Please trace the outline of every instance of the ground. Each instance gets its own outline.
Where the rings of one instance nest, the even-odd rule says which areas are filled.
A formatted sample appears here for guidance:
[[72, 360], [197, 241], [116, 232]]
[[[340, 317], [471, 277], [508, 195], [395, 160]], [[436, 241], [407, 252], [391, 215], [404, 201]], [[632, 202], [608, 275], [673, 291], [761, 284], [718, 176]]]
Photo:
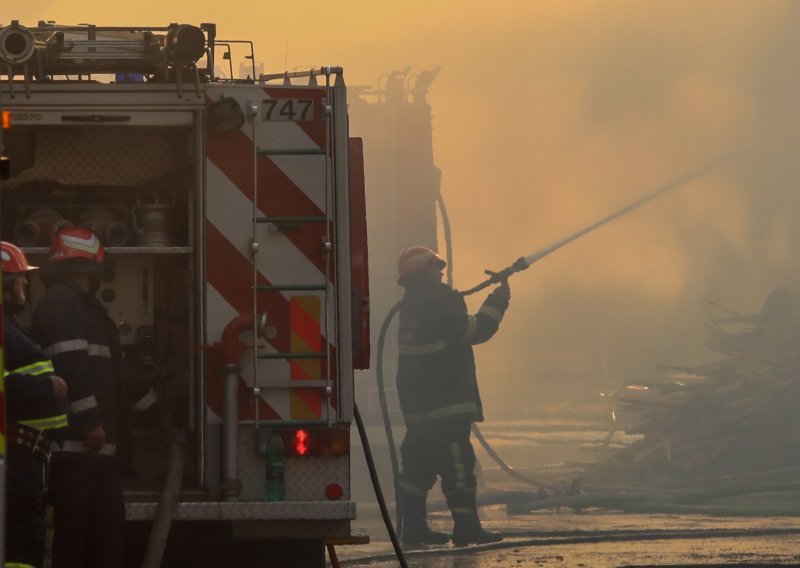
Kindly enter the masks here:
[[[505, 534], [505, 541], [499, 545], [458, 549], [449, 546], [408, 552], [409, 567], [457, 568], [581, 566], [590, 567], [618, 566], [757, 565], [800, 565], [800, 486], [788, 486], [756, 494], [722, 496], [710, 503], [727, 515], [759, 509], [759, 514], [787, 516], [711, 516], [701, 507], [675, 514], [626, 513], [604, 509], [589, 509], [579, 512], [567, 508], [547, 509], [523, 515], [508, 515], [506, 505], [496, 504], [480, 507], [485, 527]], [[610, 411], [601, 405], [573, 404], [537, 409], [520, 418], [492, 418], [504, 413], [490, 409], [480, 430], [495, 450], [519, 472], [544, 482], [568, 487], [572, 480], [580, 479], [586, 465], [606, 458], [613, 452], [639, 438], [618, 432], [609, 440]], [[342, 566], [390, 567], [398, 565], [371, 488], [358, 460], [353, 458], [357, 480], [352, 487], [358, 504], [358, 517], [353, 523], [353, 531], [371, 536], [371, 544], [336, 548]], [[511, 478], [492, 461], [472, 437], [481, 466], [479, 476], [479, 498], [500, 503], [509, 492], [530, 492], [534, 489]], [[381, 427], [370, 428], [370, 439], [394, 520], [391, 474]], [[435, 529], [449, 531], [452, 523], [442, 504], [439, 488], [434, 488], [429, 497], [430, 522]]]
[[[582, 566], [589, 567], [621, 566], [752, 565], [800, 565], [800, 517], [733, 518], [686, 515], [635, 515], [601, 511], [589, 511], [582, 513], [549, 511], [530, 515], [506, 517], [502, 507], [483, 508], [485, 527], [505, 533], [507, 539], [499, 545], [455, 549], [450, 546], [409, 551], [407, 560], [410, 567], [457, 568]], [[373, 541], [368, 545], [336, 548], [342, 566], [390, 567], [398, 565], [385, 529], [376, 515], [369, 518], [361, 515], [355, 531], [369, 533]], [[450, 527], [445, 514], [432, 514], [432, 523], [437, 529], [446, 530]]]

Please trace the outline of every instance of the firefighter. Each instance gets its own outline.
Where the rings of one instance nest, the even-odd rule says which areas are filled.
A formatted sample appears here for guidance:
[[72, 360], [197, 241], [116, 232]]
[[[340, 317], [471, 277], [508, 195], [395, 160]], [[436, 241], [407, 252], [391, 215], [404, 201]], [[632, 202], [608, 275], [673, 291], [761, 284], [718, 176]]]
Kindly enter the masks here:
[[403, 471], [400, 475], [400, 498], [403, 523], [403, 541], [405, 545], [440, 544], [448, 541], [448, 535], [432, 531], [427, 525], [426, 498], [438, 475], [454, 522], [452, 540], [458, 546], [501, 541], [502, 535], [483, 530], [477, 513], [476, 498], [475, 454], [470, 441], [471, 423], [484, 420], [477, 382], [472, 345], [488, 341], [497, 330], [509, 303], [510, 290], [506, 281], [488, 296], [477, 314], [469, 315], [463, 296], [442, 282], [442, 271], [446, 264], [434, 251], [418, 245], [404, 250], [399, 259], [399, 284], [406, 289], [400, 309], [399, 352], [397, 388], [407, 431], [401, 446]]
[[28, 274], [38, 268], [30, 265], [24, 253], [12, 243], [0, 242], [0, 254], [2, 258], [4, 318], [3, 322], [8, 428], [8, 457], [6, 538], [5, 545], [6, 566], [39, 568], [43, 564], [45, 532], [44, 505], [45, 473], [52, 435], [67, 425], [65, 402], [68, 387], [64, 380], [53, 374], [53, 365], [30, 338], [18, 316], [27, 303]]
[[69, 423], [61, 449], [53, 454], [50, 494], [54, 509], [53, 564], [55, 568], [74, 567], [98, 568], [125, 565], [124, 528], [125, 513], [121, 485], [121, 474], [127, 467], [126, 435], [128, 431], [127, 412], [123, 406], [132, 402], [132, 410], [150, 412], [156, 401], [156, 393], [143, 382], [130, 386], [123, 379], [124, 362], [117, 328], [95, 295], [99, 288], [105, 252], [96, 235], [86, 228], [67, 227], [56, 233], [53, 239], [48, 264], [40, 271], [46, 290], [34, 312], [33, 327], [35, 336], [69, 387]]

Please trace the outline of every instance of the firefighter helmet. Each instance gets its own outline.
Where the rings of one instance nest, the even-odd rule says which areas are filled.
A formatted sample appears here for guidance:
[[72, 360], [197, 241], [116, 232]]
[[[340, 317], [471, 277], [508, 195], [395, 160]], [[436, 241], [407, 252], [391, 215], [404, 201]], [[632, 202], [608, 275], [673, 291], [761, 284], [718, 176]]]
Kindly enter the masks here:
[[413, 246], [404, 250], [399, 257], [398, 268], [398, 284], [402, 285], [405, 277], [410, 274], [431, 265], [436, 265], [438, 269], [444, 268], [447, 263], [434, 251], [426, 247], [420, 246]]
[[51, 245], [49, 263], [51, 265], [73, 259], [83, 259], [98, 265], [103, 263], [105, 251], [97, 236], [90, 229], [74, 226], [68, 226], [60, 230], [55, 234]]
[[10, 242], [2, 241], [0, 244], [0, 256], [2, 259], [2, 272], [5, 274], [10, 274], [23, 273], [38, 269], [38, 267], [30, 265], [26, 256], [22, 250]]

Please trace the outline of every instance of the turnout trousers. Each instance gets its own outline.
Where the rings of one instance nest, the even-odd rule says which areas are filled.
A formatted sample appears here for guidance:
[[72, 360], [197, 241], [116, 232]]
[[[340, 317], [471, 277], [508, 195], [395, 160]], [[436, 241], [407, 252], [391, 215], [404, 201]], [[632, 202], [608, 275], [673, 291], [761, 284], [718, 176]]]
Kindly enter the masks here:
[[53, 568], [99, 568], [121, 567], [125, 565], [125, 510], [118, 466], [113, 461], [60, 459], [55, 455], [51, 463], [50, 488], [50, 500], [53, 505], [54, 525], [53, 548]]
[[425, 497], [436, 481], [437, 477], [441, 477], [442, 490], [454, 519], [461, 514], [475, 514], [476, 477], [474, 472], [476, 463], [476, 457], [470, 441], [471, 423], [467, 418], [450, 418], [410, 425], [401, 446], [402, 470], [400, 477], [400, 487], [405, 495]]
[[6, 494], [7, 514], [5, 549], [5, 558], [7, 565], [14, 563], [24, 566], [39, 568], [43, 565], [45, 533], [43, 496], [44, 486], [44, 457], [36, 456], [31, 449], [11, 442], [7, 448], [8, 461]]

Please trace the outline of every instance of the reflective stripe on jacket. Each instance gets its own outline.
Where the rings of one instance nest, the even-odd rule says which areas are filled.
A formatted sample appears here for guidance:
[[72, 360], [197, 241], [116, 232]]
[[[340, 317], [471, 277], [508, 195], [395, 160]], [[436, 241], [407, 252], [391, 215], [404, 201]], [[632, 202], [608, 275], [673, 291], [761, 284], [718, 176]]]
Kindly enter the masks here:
[[55, 282], [49, 286], [36, 308], [33, 318], [33, 332], [46, 354], [52, 359], [57, 374], [67, 382], [68, 390], [69, 425], [62, 450], [73, 449], [76, 454], [85, 455], [86, 430], [101, 425], [105, 431], [108, 451], [104, 450], [91, 455], [113, 455], [122, 429], [117, 403], [121, 398], [121, 384], [119, 372], [121, 353], [115, 327], [103, 307], [93, 295], [86, 294], [63, 282]]
[[503, 312], [485, 304], [476, 315], [470, 315], [462, 296], [447, 285], [432, 281], [418, 281], [407, 284], [400, 310], [399, 339], [399, 356], [397, 378], [397, 387], [401, 406], [407, 425], [451, 417], [464, 417], [471, 421], [483, 421], [483, 412], [477, 382], [472, 345], [486, 341], [497, 331]]
[[16, 316], [5, 317], [3, 324], [4, 332], [4, 347], [5, 369], [4, 373], [6, 384], [9, 423], [19, 423], [38, 430], [52, 430], [67, 427], [66, 409], [63, 402], [55, 398], [50, 376], [54, 371], [52, 363], [30, 338]]
[[[83, 293], [66, 282], [56, 281], [49, 284], [34, 313], [33, 322], [34, 334], [52, 360], [56, 371], [68, 384], [69, 427], [60, 453], [95, 459], [99, 456], [113, 456], [119, 453], [126, 454], [128, 431], [128, 410], [140, 412], [155, 406], [157, 396], [150, 383], [128, 376], [116, 326], [94, 295]], [[106, 433], [106, 443], [99, 452], [87, 452], [84, 445], [87, 430], [100, 425]], [[122, 463], [130, 457], [122, 455]]]

